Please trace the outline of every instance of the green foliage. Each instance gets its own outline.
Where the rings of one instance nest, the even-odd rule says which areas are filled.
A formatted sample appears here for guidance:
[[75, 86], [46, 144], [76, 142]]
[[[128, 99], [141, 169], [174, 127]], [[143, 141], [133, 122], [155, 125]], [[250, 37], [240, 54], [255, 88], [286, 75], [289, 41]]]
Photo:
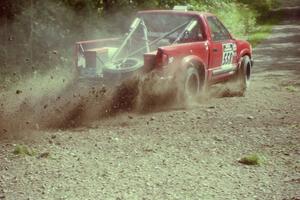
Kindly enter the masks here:
[[20, 155], [23, 156], [27, 155], [30, 156], [34, 156], [35, 154], [34, 150], [24, 145], [16, 145], [14, 151], [12, 152], [16, 155]]
[[263, 157], [256, 154], [250, 154], [252, 155], [248, 155], [240, 159], [238, 162], [246, 165], [261, 165], [264, 161]]
[[290, 85], [285, 87], [287, 91], [292, 92], [296, 92], [299, 90], [295, 87], [296, 86]]
[[129, 1], [125, 0], [114, 1], [110, 0], [79, 0], [75, 1], [67, 0], [63, 1], [74, 9], [90, 8], [90, 11], [97, 10], [99, 14], [104, 16], [111, 15], [116, 12], [130, 12], [135, 11], [141, 9], [155, 9], [159, 8], [166, 9], [172, 9], [176, 5], [189, 5], [194, 10], [200, 11], [211, 12], [217, 15], [230, 30], [232, 33], [238, 37], [244, 36], [251, 32], [253, 32], [256, 24], [257, 17], [262, 16], [268, 12], [272, 8], [278, 4], [278, 0], [255, 0], [251, 1], [245, 0], [194, 0], [150, 0], [146, 1], [140, 0], [133, 0]]
[[231, 33], [237, 37], [242, 37], [253, 31], [256, 23], [256, 19], [257, 13], [254, 11], [248, 8], [246, 5], [242, 4], [235, 3], [228, 1], [217, 2], [206, 4], [199, 4], [198, 1], [193, 1], [192, 4], [193, 9], [196, 10], [210, 12], [216, 14], [225, 25], [230, 31]]
[[260, 42], [268, 37], [272, 31], [272, 25], [270, 24], [266, 24], [262, 25], [257, 25], [256, 27], [248, 37], [248, 40], [254, 47], [260, 43]]
[[279, 1], [277, 0], [250, 0], [252, 1], [246, 0], [238, 0], [238, 2], [242, 3], [249, 6], [249, 7], [257, 12], [260, 16], [264, 16], [268, 11], [279, 4]]
[[282, 16], [281, 15], [277, 15], [277, 16], [270, 18], [266, 18], [259, 20], [255, 27], [250, 33], [247, 38], [247, 39], [252, 45], [254, 47], [264, 40], [270, 35], [272, 31], [273, 25], [278, 24], [280, 21]]

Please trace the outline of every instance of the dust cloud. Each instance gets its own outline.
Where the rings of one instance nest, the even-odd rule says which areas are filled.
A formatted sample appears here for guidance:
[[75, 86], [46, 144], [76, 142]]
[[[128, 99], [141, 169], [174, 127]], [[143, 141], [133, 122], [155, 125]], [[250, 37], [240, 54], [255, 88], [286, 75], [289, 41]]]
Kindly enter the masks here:
[[0, 126], [2, 133], [12, 132], [16, 133], [22, 130], [41, 129], [62, 129], [78, 127], [87, 125], [93, 121], [116, 116], [121, 113], [130, 112], [145, 114], [146, 113], [178, 108], [182, 109], [207, 101], [213, 97], [223, 97], [240, 96], [237, 85], [233, 83], [215, 86], [197, 98], [192, 99], [185, 96], [183, 90], [183, 85], [179, 79], [163, 79], [154, 72], [146, 74], [136, 74], [130, 78], [125, 80], [113, 88], [108, 88], [99, 82], [95, 82], [92, 86], [85, 84], [76, 78], [76, 73], [66, 70], [50, 71], [46, 74], [28, 78], [28, 80], [20, 82], [1, 94], [0, 99], [1, 103], [0, 114]]
[[83, 85], [75, 78], [75, 74], [60, 71], [56, 73], [52, 71], [45, 75], [34, 77], [17, 84], [1, 94], [0, 125], [2, 132], [16, 132], [26, 129], [60, 129], [80, 126], [102, 118], [112, 117], [119, 113], [126, 112], [130, 112], [145, 113], [177, 106], [183, 106], [182, 98], [180, 95], [178, 84], [176, 80], [163, 80], [154, 73], [144, 74], [137, 74], [113, 88], [108, 89], [100, 84], [92, 86]]

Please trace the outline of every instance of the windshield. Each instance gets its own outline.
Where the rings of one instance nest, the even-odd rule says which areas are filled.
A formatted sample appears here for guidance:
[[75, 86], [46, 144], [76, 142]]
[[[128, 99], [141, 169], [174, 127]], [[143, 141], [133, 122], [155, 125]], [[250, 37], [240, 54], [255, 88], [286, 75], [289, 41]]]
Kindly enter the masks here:
[[[192, 18], [188, 16], [173, 15], [167, 14], [156, 14], [152, 13], [150, 14], [145, 14], [140, 17], [144, 20], [148, 30], [150, 38], [151, 37], [155, 37], [163, 35], [163, 34], [171, 31], [175, 28], [183, 24], [192, 20]], [[180, 33], [184, 28], [183, 26], [182, 28], [176, 31], [167, 38], [174, 38], [180, 34]]]
[[115, 52], [111, 58], [112, 63], [119, 62], [117, 63], [123, 62], [130, 57], [133, 58], [137, 58], [141, 59], [144, 53], [156, 50], [159, 46], [167, 46], [176, 43], [184, 42], [183, 39], [187, 41], [187, 39], [196, 39], [200, 33], [200, 29], [197, 21], [194, 17], [182, 15], [165, 13], [143, 13], [133, 21], [130, 27], [129, 32], [125, 34], [123, 41], [119, 48]]

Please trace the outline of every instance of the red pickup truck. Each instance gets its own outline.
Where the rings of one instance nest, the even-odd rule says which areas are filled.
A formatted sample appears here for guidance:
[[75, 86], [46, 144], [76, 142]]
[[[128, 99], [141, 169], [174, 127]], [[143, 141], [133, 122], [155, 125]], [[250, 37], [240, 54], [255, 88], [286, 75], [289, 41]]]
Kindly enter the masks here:
[[97, 79], [102, 81], [106, 85], [113, 85], [138, 72], [146, 73], [155, 71], [163, 79], [168, 79], [176, 77], [180, 77], [185, 90], [190, 95], [197, 95], [210, 85], [234, 79], [243, 95], [248, 85], [253, 64], [252, 57], [252, 49], [250, 44], [246, 41], [235, 39], [218, 19], [214, 14], [191, 11], [165, 10], [148, 10], [138, 12], [137, 16], [132, 23], [127, 33], [121, 38], [115, 38], [77, 42], [75, 50], [76, 54], [75, 62], [81, 78], [86, 79]]

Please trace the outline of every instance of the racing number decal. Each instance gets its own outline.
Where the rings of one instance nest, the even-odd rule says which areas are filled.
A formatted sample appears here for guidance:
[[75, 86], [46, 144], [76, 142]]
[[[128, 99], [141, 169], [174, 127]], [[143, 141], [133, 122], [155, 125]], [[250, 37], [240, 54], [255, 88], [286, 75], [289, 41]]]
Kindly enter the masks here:
[[232, 73], [236, 68], [238, 66], [233, 63], [233, 57], [236, 56], [237, 50], [236, 44], [234, 43], [225, 43], [227, 44], [223, 44], [223, 51], [222, 64], [221, 66], [214, 69], [213, 70], [212, 75], [215, 76], [224, 74], [228, 73]]
[[223, 54], [223, 58], [222, 65], [229, 64], [233, 63], [232, 62], [233, 54], [233, 52], [224, 52]]
[[226, 43], [228, 44], [223, 44], [223, 52], [222, 65], [231, 64], [232, 64], [234, 54], [236, 49], [236, 45], [232, 43]]

